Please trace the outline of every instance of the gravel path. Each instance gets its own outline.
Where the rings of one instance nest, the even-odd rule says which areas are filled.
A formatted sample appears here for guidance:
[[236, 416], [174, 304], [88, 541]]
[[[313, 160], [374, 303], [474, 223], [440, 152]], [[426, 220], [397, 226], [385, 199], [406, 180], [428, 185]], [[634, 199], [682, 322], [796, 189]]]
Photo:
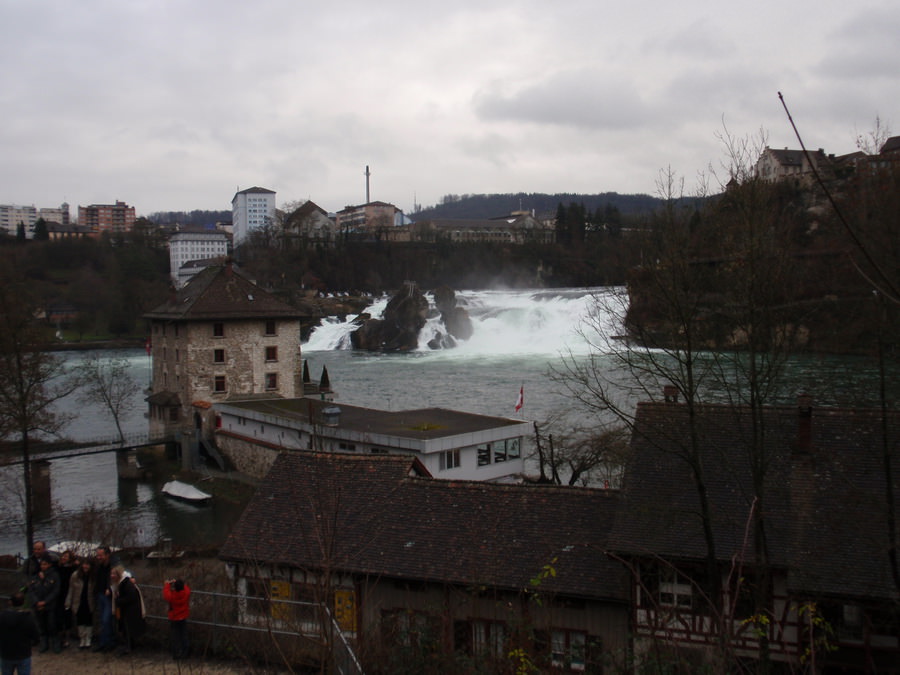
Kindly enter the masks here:
[[48, 652], [40, 655], [36, 649], [32, 659], [32, 672], [36, 675], [78, 675], [85, 672], [94, 675], [178, 675], [184, 674], [197, 675], [261, 675], [274, 671], [262, 670], [250, 665], [233, 662], [193, 659], [177, 662], [166, 655], [150, 652], [142, 653], [138, 651], [131, 655], [125, 656], [74, 649], [70, 647], [59, 654]]

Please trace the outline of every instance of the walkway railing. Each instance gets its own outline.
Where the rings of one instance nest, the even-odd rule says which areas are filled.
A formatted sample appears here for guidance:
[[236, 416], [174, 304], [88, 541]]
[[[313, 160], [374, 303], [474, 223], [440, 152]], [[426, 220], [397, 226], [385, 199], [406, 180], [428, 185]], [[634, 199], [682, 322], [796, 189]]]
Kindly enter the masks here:
[[[361, 664], [328, 608], [317, 603], [283, 600], [277, 600], [278, 614], [286, 619], [276, 619], [271, 612], [266, 616], [242, 617], [241, 608], [250, 605], [271, 608], [276, 601], [270, 599], [217, 592], [192, 590], [189, 629], [195, 655], [207, 653], [256, 661], [262, 660], [275, 665], [300, 661], [309, 662], [322, 658], [322, 650], [326, 649], [331, 662], [331, 672], [343, 675], [364, 675]], [[167, 605], [163, 599], [161, 586], [139, 582], [145, 604], [148, 629], [142, 641], [144, 645], [168, 649]], [[25, 584], [21, 571], [0, 569], [0, 597], [5, 597]]]

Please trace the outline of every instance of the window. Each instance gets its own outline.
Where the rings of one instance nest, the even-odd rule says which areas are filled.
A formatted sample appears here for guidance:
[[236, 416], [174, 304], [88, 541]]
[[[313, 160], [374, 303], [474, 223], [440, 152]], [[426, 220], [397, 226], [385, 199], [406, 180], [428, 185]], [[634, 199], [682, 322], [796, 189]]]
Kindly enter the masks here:
[[213, 325], [213, 337], [220, 337], [218, 338], [224, 337], [224, 322], [214, 322]]
[[507, 458], [511, 460], [520, 458], [520, 439], [507, 439], [505, 442], [506, 446], [506, 450]]
[[219, 364], [225, 363], [225, 349], [215, 349], [213, 355], [213, 362]]
[[437, 645], [440, 635], [440, 626], [437, 618], [426, 614], [405, 609], [382, 610], [382, 636], [387, 644], [425, 649]]
[[472, 642], [474, 653], [477, 654], [488, 655], [496, 657], [502, 657], [506, 655], [505, 645], [506, 641], [506, 627], [502, 622], [486, 620], [474, 620], [471, 622], [472, 630]]
[[276, 335], [276, 321], [271, 319], [265, 321], [265, 335], [272, 336]]
[[586, 633], [580, 631], [564, 630], [552, 630], [551, 635], [551, 665], [556, 668], [563, 668], [573, 671], [585, 671], [587, 637]]
[[505, 462], [507, 459], [507, 450], [505, 442], [499, 442], [494, 445], [494, 463]]
[[489, 465], [491, 462], [491, 444], [489, 443], [478, 447], [477, 452], [477, 464], [479, 467]]
[[440, 454], [440, 463], [439, 470], [442, 471], [460, 467], [460, 453], [459, 449], [445, 451]]
[[265, 349], [265, 358], [266, 362], [275, 362], [278, 360], [277, 351], [277, 346], [267, 346]]
[[175, 407], [169, 407], [169, 420], [173, 422], [177, 422], [179, 418], [179, 408]]
[[214, 384], [213, 391], [216, 393], [223, 393], [227, 391], [226, 386], [226, 377], [223, 375], [216, 375], [214, 378]]
[[661, 570], [659, 589], [659, 603], [661, 607], [671, 607], [688, 610], [692, 608], [692, 586], [688, 578], [676, 570], [669, 567]]
[[265, 373], [265, 390], [274, 390], [278, 388], [278, 378], [277, 373]]

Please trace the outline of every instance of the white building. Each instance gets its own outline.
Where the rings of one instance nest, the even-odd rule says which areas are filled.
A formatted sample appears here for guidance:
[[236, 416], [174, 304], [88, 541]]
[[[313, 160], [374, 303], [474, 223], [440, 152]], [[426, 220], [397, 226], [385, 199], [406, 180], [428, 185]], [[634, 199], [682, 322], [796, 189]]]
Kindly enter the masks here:
[[252, 229], [263, 226], [267, 223], [274, 223], [276, 206], [276, 192], [261, 187], [253, 187], [248, 189], [237, 192], [232, 199], [233, 243], [235, 248], [242, 244]]
[[37, 220], [37, 210], [35, 206], [23, 206], [7, 204], [2, 204], [0, 207], [0, 231], [5, 231], [12, 236], [16, 236], [19, 223], [23, 223], [26, 233], [26, 237], [31, 238], [34, 226]]
[[70, 205], [64, 201], [59, 208], [39, 208], [38, 218], [42, 218], [48, 223], [52, 222], [67, 226], [71, 224], [70, 219]]
[[384, 411], [307, 398], [257, 398], [253, 400], [214, 402], [217, 446], [239, 470], [252, 475], [264, 476], [279, 453], [286, 450], [308, 450], [365, 454], [396, 453], [414, 455], [435, 478], [446, 479], [510, 482], [517, 479], [524, 472], [523, 437], [531, 432], [531, 422], [437, 408], [397, 411]]
[[227, 236], [222, 232], [211, 230], [199, 230], [195, 231], [182, 231], [173, 235], [169, 240], [170, 274], [178, 288], [182, 287], [200, 268], [196, 267], [190, 268], [191, 272], [186, 274], [181, 272], [185, 265], [190, 262], [216, 259], [225, 257], [228, 252], [228, 243]]

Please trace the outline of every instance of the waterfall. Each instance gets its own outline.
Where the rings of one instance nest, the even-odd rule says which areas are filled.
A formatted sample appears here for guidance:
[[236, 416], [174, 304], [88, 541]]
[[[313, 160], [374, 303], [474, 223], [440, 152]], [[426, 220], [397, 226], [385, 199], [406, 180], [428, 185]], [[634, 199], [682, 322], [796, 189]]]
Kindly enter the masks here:
[[[555, 354], [564, 351], [579, 354], [588, 352], [607, 336], [620, 333], [614, 315], [598, 312], [598, 300], [620, 296], [623, 289], [593, 288], [578, 289], [461, 291], [456, 294], [457, 304], [468, 311], [475, 332], [468, 341], [459, 341], [457, 347], [445, 351], [468, 355]], [[303, 351], [325, 351], [351, 348], [350, 335], [357, 327], [352, 323], [356, 316], [352, 316], [343, 321], [328, 317], [311, 332], [309, 339], [303, 346]], [[427, 344], [438, 334], [446, 332], [434, 307], [432, 295], [427, 294], [432, 311], [419, 335], [418, 352], [432, 351]], [[388, 300], [384, 297], [365, 310], [374, 318], [380, 318]]]

